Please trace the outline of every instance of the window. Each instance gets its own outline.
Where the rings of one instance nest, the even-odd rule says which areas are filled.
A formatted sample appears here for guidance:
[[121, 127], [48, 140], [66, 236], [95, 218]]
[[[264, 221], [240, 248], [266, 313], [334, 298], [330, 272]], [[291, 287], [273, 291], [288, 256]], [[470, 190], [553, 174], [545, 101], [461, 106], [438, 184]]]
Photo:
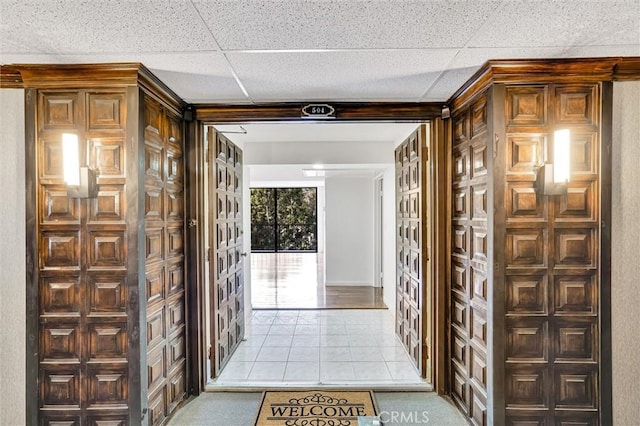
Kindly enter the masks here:
[[251, 238], [252, 252], [266, 252], [303, 251], [317, 252], [317, 188], [251, 188]]

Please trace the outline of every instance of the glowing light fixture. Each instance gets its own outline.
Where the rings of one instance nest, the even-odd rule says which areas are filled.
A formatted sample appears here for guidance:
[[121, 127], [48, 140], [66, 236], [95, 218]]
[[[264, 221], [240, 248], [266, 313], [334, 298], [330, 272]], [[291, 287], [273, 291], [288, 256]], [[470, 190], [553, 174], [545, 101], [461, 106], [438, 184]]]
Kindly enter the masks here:
[[78, 139], [77, 134], [65, 133], [62, 135], [63, 143], [63, 161], [64, 181], [69, 186], [80, 186], [80, 170], [78, 146]]
[[554, 167], [553, 180], [555, 184], [566, 184], [570, 179], [570, 133], [569, 129], [562, 129], [554, 132]]
[[95, 173], [87, 167], [80, 167], [80, 153], [79, 149], [78, 136], [72, 133], [64, 133], [62, 136], [63, 158], [63, 178], [67, 188], [67, 196], [73, 198], [93, 198], [97, 197], [97, 186]]
[[539, 187], [542, 187], [544, 195], [562, 195], [567, 193], [567, 185], [570, 180], [571, 171], [570, 168], [571, 160], [570, 155], [571, 137], [569, 129], [562, 129], [554, 131], [553, 148], [553, 163], [548, 163], [541, 166], [538, 177], [539, 181]]

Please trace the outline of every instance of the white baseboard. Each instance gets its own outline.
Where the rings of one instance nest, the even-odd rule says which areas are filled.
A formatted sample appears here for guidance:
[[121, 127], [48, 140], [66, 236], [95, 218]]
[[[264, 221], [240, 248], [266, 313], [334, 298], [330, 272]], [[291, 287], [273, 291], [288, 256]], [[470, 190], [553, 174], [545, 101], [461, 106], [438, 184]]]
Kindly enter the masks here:
[[373, 287], [373, 283], [365, 283], [357, 281], [326, 281], [324, 286], [360, 286]]

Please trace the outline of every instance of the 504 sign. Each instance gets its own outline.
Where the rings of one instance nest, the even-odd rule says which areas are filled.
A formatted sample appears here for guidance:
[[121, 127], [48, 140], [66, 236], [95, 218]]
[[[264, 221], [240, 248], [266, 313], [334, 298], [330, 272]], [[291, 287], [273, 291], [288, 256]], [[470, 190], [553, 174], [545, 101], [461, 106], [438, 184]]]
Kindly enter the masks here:
[[301, 111], [301, 118], [320, 119], [318, 118], [327, 119], [331, 119], [336, 118], [336, 112], [334, 107], [328, 104], [308, 104], [303, 107]]

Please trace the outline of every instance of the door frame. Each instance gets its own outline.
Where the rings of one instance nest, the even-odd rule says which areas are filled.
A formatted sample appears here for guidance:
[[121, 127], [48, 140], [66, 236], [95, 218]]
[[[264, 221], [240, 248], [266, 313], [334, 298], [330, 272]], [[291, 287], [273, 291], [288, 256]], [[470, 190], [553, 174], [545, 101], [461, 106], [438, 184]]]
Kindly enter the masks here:
[[[191, 366], [191, 394], [196, 395], [205, 390], [207, 379], [207, 363], [209, 359], [205, 333], [205, 267], [206, 259], [204, 227], [205, 215], [205, 200], [204, 189], [206, 149], [204, 145], [204, 127], [211, 125], [263, 122], [310, 122], [301, 118], [301, 109], [307, 104], [299, 103], [244, 105], [193, 105], [193, 120], [188, 125], [189, 138], [186, 149], [187, 161], [187, 213], [188, 223], [194, 223], [189, 228], [187, 245], [193, 257], [188, 264], [190, 292], [189, 306], [188, 349]], [[419, 123], [430, 122], [430, 136], [434, 166], [430, 168], [432, 208], [441, 214], [430, 215], [430, 225], [434, 231], [432, 236], [431, 273], [441, 279], [432, 279], [430, 291], [436, 309], [423, 313], [425, 318], [428, 314], [431, 319], [429, 335], [433, 338], [433, 346], [428, 356], [433, 357], [430, 381], [440, 395], [448, 392], [445, 356], [448, 352], [446, 337], [446, 306], [440, 302], [446, 294], [446, 271], [436, 270], [446, 264], [448, 233], [446, 226], [446, 218], [448, 190], [446, 176], [449, 159], [442, 153], [446, 144], [441, 117], [444, 105], [440, 103], [372, 103], [331, 103], [336, 109], [336, 118], [326, 122], [360, 122]]]

